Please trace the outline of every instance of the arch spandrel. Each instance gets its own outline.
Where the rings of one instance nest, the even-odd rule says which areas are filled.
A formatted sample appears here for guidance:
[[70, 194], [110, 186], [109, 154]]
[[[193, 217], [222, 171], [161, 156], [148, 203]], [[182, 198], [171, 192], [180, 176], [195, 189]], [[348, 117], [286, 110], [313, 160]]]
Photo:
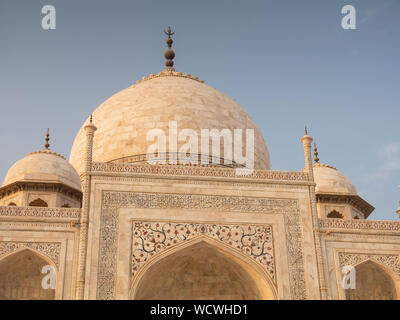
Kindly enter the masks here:
[[61, 243], [57, 242], [53, 243], [41, 242], [12, 242], [0, 241], [0, 261], [11, 255], [24, 250], [31, 250], [35, 254], [39, 256], [45, 260], [57, 270], [59, 267], [60, 262], [59, 262], [61, 246]]
[[216, 240], [243, 254], [259, 265], [267, 273], [274, 283], [276, 283], [276, 275], [272, 229], [271, 225], [250, 225], [208, 224], [186, 223], [162, 222], [141, 222], [133, 222], [132, 256], [131, 271], [133, 276], [137, 273], [146, 261], [154, 256], [179, 244], [201, 236]]

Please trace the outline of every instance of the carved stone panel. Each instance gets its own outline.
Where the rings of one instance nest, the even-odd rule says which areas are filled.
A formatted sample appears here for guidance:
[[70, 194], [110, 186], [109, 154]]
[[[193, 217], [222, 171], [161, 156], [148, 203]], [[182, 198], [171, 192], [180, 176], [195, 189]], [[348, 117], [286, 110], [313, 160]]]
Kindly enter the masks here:
[[385, 254], [375, 254], [353, 253], [349, 253], [339, 252], [338, 254], [340, 267], [347, 265], [355, 266], [365, 261], [370, 260], [374, 261], [385, 266], [396, 274], [400, 279], [400, 264], [399, 255]]
[[38, 252], [42, 254], [51, 260], [58, 269], [59, 267], [59, 262], [61, 246], [61, 243], [57, 242], [50, 243], [46, 242], [0, 242], [0, 259], [5, 256], [13, 252], [15, 252], [21, 249], [28, 248]]
[[272, 227], [267, 225], [228, 225], [184, 223], [148, 222], [133, 222], [133, 233], [131, 271], [133, 277], [143, 264], [153, 256], [177, 244], [203, 234], [220, 241], [242, 252], [260, 264], [265, 270], [274, 282], [276, 281], [275, 269]]
[[[302, 236], [299, 216], [298, 201], [291, 199], [277, 199], [214, 195], [173, 194], [161, 193], [123, 192], [102, 191], [102, 202], [99, 251], [99, 262], [97, 292], [97, 298], [105, 300], [114, 299], [117, 273], [117, 260], [119, 225], [119, 208], [171, 209], [198, 210], [208, 210], [216, 212], [239, 212], [259, 214], [283, 214], [285, 221], [286, 243], [288, 259], [290, 289], [292, 299], [306, 299], [307, 295], [305, 282], [302, 243]], [[214, 232], [218, 231], [216, 226]]]

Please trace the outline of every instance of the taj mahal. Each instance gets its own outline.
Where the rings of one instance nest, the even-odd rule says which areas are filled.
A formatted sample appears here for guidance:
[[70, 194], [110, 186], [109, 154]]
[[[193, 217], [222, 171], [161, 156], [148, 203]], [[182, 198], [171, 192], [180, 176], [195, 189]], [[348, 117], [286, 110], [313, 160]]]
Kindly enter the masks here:
[[[367, 219], [375, 208], [359, 195], [355, 187], [346, 175], [330, 164], [320, 162], [317, 148], [313, 145], [312, 128], [299, 133], [299, 152], [304, 152], [304, 169], [300, 171], [276, 171], [271, 168], [267, 144], [255, 121], [232, 99], [193, 75], [181, 73], [174, 68], [173, 33], [169, 28], [167, 36], [166, 66], [160, 73], [147, 76], [109, 98], [88, 116], [75, 138], [69, 158], [52, 151], [54, 143], [48, 131], [43, 149], [29, 153], [10, 168], [0, 188], [0, 300], [7, 300], [130, 300], [195, 300], [199, 299], [220, 300], [323, 300], [400, 299], [400, 222]], [[244, 166], [225, 155], [222, 137], [220, 157], [213, 157], [209, 149], [182, 155], [179, 148], [184, 143], [179, 140], [175, 148], [171, 148], [172, 141], [165, 137], [166, 151], [157, 153], [158, 161], [148, 162], [148, 131], [154, 129], [169, 133], [171, 121], [176, 122], [181, 129], [251, 130], [254, 134], [254, 170], [245, 175], [237, 175], [237, 169]], [[188, 157], [202, 160], [195, 164], [182, 161]], [[243, 155], [248, 150], [243, 142]]]

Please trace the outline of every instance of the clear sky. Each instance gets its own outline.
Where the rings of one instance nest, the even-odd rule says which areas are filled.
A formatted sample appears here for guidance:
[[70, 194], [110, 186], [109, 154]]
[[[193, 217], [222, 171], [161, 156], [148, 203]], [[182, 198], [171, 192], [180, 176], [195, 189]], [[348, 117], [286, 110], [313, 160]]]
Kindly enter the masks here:
[[[165, 37], [163, 30], [171, 25], [176, 32], [174, 38], [175, 66], [178, 71], [195, 75], [234, 99], [255, 119], [267, 142], [271, 156], [272, 170], [301, 170], [305, 163], [300, 139], [306, 125], [317, 142], [321, 162], [335, 166], [351, 179], [361, 196], [376, 207], [371, 219], [398, 219], [395, 213], [400, 197], [400, 60], [400, 0], [276, 0], [272, 1], [198, 0], [163, 1], [91, 0], [0, 0], [0, 176], [2, 180], [11, 165], [30, 152], [42, 149], [46, 130], [50, 126], [52, 150], [68, 157], [76, 133], [89, 114], [107, 98], [147, 75], [161, 71], [164, 65]], [[56, 7], [56, 30], [42, 30], [42, 7], [48, 3]], [[356, 10], [356, 30], [344, 30], [341, 26], [343, 5], [353, 5]]]

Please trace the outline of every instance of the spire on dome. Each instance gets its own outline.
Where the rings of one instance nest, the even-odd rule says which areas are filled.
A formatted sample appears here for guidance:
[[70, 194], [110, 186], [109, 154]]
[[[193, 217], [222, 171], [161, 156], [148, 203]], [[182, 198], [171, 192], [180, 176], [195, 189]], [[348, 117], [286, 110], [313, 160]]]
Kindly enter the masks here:
[[315, 163], [319, 163], [318, 152], [317, 147], [315, 142], [314, 145], [314, 161]]
[[46, 144], [45, 142], [44, 146], [46, 150], [50, 150], [50, 146], [49, 141], [50, 140], [49, 135], [49, 127], [47, 130], [46, 139], [45, 137]]
[[166, 67], [168, 68], [172, 68], [174, 64], [173, 60], [175, 56], [175, 52], [172, 49], [172, 45], [173, 41], [171, 37], [175, 32], [172, 31], [170, 26], [169, 28], [168, 26], [168, 30], [163, 32], [168, 36], [166, 42], [168, 46], [168, 49], [165, 51], [164, 56], [167, 61], [166, 62]]
[[150, 74], [148, 77], [144, 76], [141, 80], [137, 80], [136, 83], [137, 84], [153, 79], [163, 77], [176, 77], [192, 79], [201, 83], [204, 83], [204, 80], [199, 80], [198, 76], [193, 76], [190, 74], [184, 74], [178, 71], [173, 68], [174, 64], [175, 53], [172, 49], [173, 39], [170, 37], [176, 33], [170, 29], [172, 27], [168, 27], [167, 31], [163, 31], [168, 37], [166, 41], [168, 48], [165, 52], [164, 56], [166, 60], [166, 68], [157, 74]]

